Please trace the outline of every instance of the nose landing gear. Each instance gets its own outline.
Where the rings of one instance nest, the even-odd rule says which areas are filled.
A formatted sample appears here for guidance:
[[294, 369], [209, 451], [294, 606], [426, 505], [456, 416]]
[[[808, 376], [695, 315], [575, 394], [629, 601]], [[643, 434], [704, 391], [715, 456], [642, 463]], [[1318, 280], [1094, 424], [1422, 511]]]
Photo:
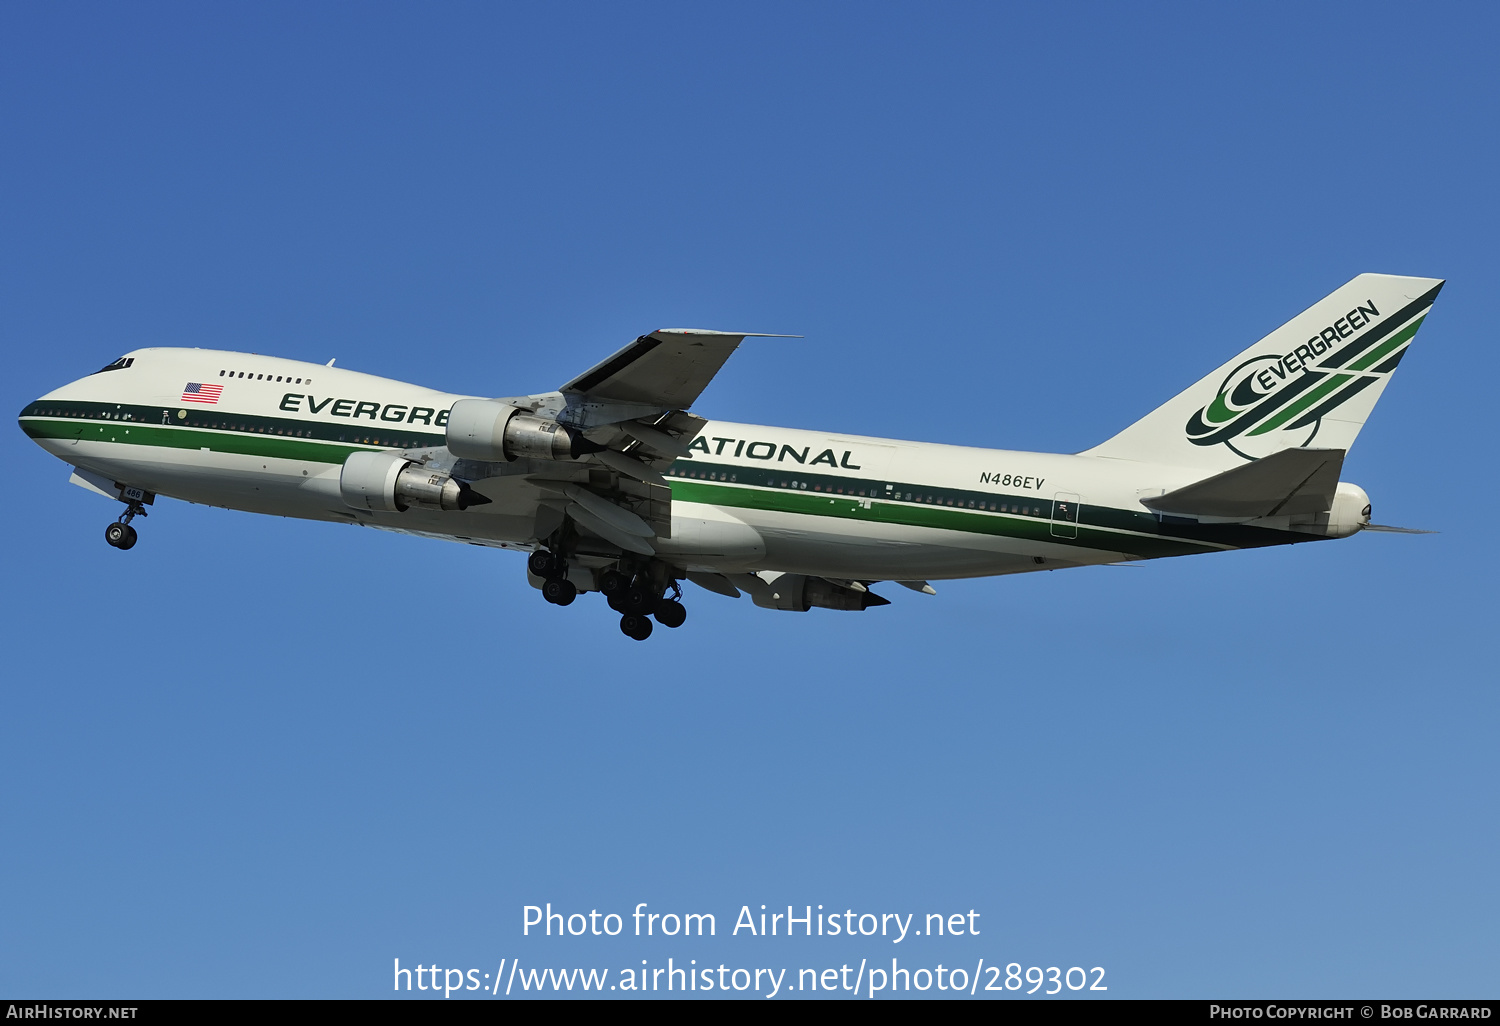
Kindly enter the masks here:
[[148, 516], [140, 502], [131, 501], [127, 505], [127, 510], [115, 522], [108, 525], [105, 532], [106, 543], [120, 550], [127, 550], [133, 547], [138, 539], [137, 531], [129, 523], [136, 516]]
[[106, 542], [112, 546], [122, 550], [127, 550], [134, 546], [138, 536], [136, 530], [127, 523], [116, 522], [108, 525], [105, 534]]

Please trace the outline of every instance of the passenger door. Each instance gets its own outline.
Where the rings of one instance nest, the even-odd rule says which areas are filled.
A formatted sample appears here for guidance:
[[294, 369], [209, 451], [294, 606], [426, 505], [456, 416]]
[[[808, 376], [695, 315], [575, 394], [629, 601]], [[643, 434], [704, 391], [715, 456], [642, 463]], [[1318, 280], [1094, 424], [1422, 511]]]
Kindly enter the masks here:
[[1072, 539], [1077, 537], [1079, 517], [1081, 505], [1080, 498], [1077, 494], [1065, 492], [1057, 492], [1054, 497], [1052, 508], [1051, 533], [1053, 537]]

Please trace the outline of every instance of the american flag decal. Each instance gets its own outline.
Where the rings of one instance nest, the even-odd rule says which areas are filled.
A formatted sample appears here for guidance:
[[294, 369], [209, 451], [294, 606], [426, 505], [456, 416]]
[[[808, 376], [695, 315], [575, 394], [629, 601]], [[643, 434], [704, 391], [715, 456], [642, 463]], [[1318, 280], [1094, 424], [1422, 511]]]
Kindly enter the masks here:
[[223, 385], [203, 383], [188, 382], [181, 395], [181, 401], [208, 404], [217, 404], [223, 389]]

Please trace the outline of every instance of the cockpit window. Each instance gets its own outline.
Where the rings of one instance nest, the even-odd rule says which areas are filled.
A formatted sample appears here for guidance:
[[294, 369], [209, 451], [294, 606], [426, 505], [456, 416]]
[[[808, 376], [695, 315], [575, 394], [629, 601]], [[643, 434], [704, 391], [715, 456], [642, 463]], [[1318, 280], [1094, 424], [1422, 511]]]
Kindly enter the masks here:
[[134, 362], [133, 358], [122, 357], [102, 368], [95, 373], [111, 371], [130, 367]]

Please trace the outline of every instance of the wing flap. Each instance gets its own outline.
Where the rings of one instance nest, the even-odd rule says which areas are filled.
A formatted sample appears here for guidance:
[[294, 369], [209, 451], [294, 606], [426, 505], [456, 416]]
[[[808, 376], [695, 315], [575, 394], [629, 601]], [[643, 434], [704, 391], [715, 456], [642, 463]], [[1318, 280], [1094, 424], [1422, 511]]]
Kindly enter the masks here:
[[644, 537], [619, 529], [613, 524], [597, 516], [588, 508], [574, 501], [566, 509], [567, 515], [580, 525], [598, 536], [624, 550], [648, 556], [654, 555], [655, 549]]

